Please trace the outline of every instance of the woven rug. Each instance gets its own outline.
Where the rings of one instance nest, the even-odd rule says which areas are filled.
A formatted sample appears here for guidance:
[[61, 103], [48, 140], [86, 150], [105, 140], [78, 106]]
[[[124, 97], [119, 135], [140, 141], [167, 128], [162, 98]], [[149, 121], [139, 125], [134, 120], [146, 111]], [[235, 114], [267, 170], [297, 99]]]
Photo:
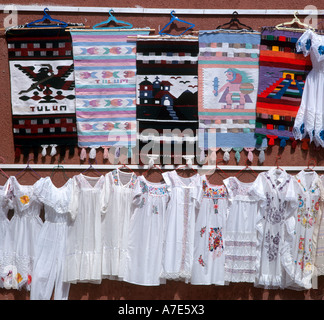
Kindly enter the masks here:
[[300, 104], [306, 77], [312, 67], [310, 58], [296, 52], [296, 42], [302, 33], [282, 30], [273, 30], [270, 28], [263, 28], [261, 36], [260, 61], [260, 73], [258, 94], [257, 101], [256, 134], [259, 139], [269, 138], [269, 145], [273, 145], [277, 137], [280, 141], [280, 146], [285, 147], [288, 140], [294, 140], [292, 132], [294, 121], [298, 111]]
[[259, 76], [259, 55], [260, 33], [219, 30], [199, 32], [199, 56], [198, 65], [199, 87], [198, 91], [199, 121], [199, 145], [200, 149], [221, 148], [234, 148], [239, 149], [256, 147], [256, 140], [254, 134], [255, 129], [256, 107], [257, 92]]
[[[166, 39], [150, 40], [139, 39], [137, 42], [137, 116], [140, 145], [141, 146], [149, 141], [154, 141], [164, 147], [169, 144], [171, 154], [174, 155], [174, 144], [176, 143], [181, 147], [184, 154], [191, 151], [186, 150], [184, 140], [194, 145], [197, 138], [198, 118], [198, 69], [197, 65], [198, 55], [198, 41], [193, 39]], [[154, 137], [149, 129], [154, 129]], [[184, 136], [187, 131], [187, 137]]]
[[123, 147], [130, 149], [136, 145], [136, 86], [136, 40], [129, 37], [139, 34], [148, 35], [149, 31], [138, 31], [134, 30], [116, 31], [100, 30], [96, 31], [71, 31], [72, 39], [75, 70], [76, 98], [76, 109], [78, 140], [79, 147], [83, 149], [81, 154], [90, 147], [90, 157], [94, 158], [95, 150], [101, 147], [105, 149], [112, 147], [118, 148]]
[[63, 156], [68, 146], [72, 155], [77, 144], [77, 139], [75, 109], [75, 87], [71, 40], [69, 33], [60, 29], [33, 29], [29, 30], [23, 29], [12, 29], [7, 31], [6, 36], [8, 48], [11, 89], [11, 96], [14, 142], [17, 158], [22, 152], [27, 155], [32, 149], [36, 154], [41, 146], [43, 149], [42, 154], [46, 154], [47, 147], [51, 147], [50, 155], [56, 155], [56, 147], [60, 147], [60, 152]]

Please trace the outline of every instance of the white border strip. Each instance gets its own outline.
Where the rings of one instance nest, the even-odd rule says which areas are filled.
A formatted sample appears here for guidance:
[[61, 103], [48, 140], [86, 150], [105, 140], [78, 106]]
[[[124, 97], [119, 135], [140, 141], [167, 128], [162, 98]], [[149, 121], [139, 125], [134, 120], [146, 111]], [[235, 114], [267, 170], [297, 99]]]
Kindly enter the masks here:
[[[240, 15], [294, 15], [297, 10], [299, 15], [309, 15], [311, 10], [269, 9], [201, 9], [165, 8], [122, 7], [85, 7], [63, 6], [48, 5], [44, 4], [40, 5], [39, 4], [27, 5], [5, 4], [0, 4], [0, 10], [8, 9], [9, 6], [15, 6], [16, 11], [38, 12], [43, 11], [45, 7], [49, 9], [49, 12], [64, 12], [73, 13], [77, 12], [84, 13], [105, 13], [109, 14], [109, 10], [113, 9], [115, 13], [138, 14], [154, 14], [158, 15], [165, 14], [170, 14], [171, 10], [175, 10], [175, 14], [202, 15], [231, 15], [235, 10]], [[324, 10], [318, 10], [316, 14], [320, 15], [324, 14]]]
[[[68, 164], [60, 163], [60, 166], [63, 166], [65, 170], [84, 170], [89, 168], [89, 164], [72, 165]], [[0, 168], [4, 170], [6, 169], [11, 170], [21, 170], [26, 168], [27, 164], [0, 164]], [[29, 168], [34, 169], [44, 170], [53, 169], [57, 168], [57, 164], [29, 164]], [[222, 170], [230, 171], [238, 171], [246, 168], [246, 166], [224, 165], [218, 165], [217, 167]], [[102, 165], [92, 164], [92, 167], [98, 170], [110, 170], [122, 167], [122, 164], [112, 165]], [[288, 171], [299, 171], [304, 170], [308, 167], [304, 166], [278, 166], [282, 169]], [[251, 169], [255, 171], [267, 171], [277, 166], [249, 166], [247, 170]], [[215, 169], [215, 165], [203, 165], [205, 166], [192, 165], [192, 169], [207, 170]], [[162, 165], [156, 164], [164, 170], [173, 170], [179, 167], [184, 167], [184, 165]], [[138, 165], [126, 164], [128, 168], [135, 169], [144, 170], [150, 167], [147, 165]], [[309, 167], [315, 171], [324, 171], [324, 166]]]

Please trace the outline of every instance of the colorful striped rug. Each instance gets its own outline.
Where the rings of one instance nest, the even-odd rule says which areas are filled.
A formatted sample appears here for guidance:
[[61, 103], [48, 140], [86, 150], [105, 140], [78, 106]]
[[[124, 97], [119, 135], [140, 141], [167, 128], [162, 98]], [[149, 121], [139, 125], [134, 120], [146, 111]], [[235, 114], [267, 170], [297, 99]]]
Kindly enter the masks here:
[[223, 30], [199, 31], [199, 56], [198, 65], [199, 87], [198, 91], [199, 121], [200, 132], [199, 137], [199, 145], [200, 149], [223, 148], [233, 148], [237, 151], [241, 151], [245, 148], [256, 148], [256, 140], [254, 135], [255, 127], [257, 90], [259, 77], [259, 55], [260, 33], [256, 32], [229, 31]]
[[81, 158], [85, 157], [86, 148], [90, 148], [90, 157], [94, 158], [96, 149], [102, 147], [106, 152], [109, 147], [121, 148], [125, 146], [129, 150], [135, 146], [137, 137], [136, 116], [136, 41], [128, 37], [140, 34], [148, 35], [149, 31], [128, 30], [122, 31], [101, 30], [89, 31], [71, 31], [73, 46], [75, 72], [76, 106], [77, 127], [78, 135], [78, 144], [81, 149]]
[[51, 148], [50, 155], [55, 155], [57, 146], [63, 157], [67, 147], [72, 155], [77, 144], [77, 139], [75, 109], [75, 88], [72, 49], [70, 34], [64, 30], [58, 29], [24, 29], [11, 29], [7, 31], [6, 36], [8, 48], [11, 89], [11, 96], [14, 142], [17, 158], [22, 152], [25, 156], [32, 151], [36, 154], [42, 148], [42, 155], [46, 155], [47, 147]]
[[280, 146], [285, 147], [288, 140], [294, 140], [292, 132], [294, 121], [298, 111], [300, 104], [306, 77], [312, 67], [310, 58], [296, 52], [296, 42], [302, 33], [290, 31], [273, 29], [265, 27], [262, 31], [261, 37], [260, 58], [260, 67], [259, 86], [257, 99], [256, 136], [260, 140], [266, 137], [269, 139], [269, 145], [273, 145], [276, 139], [280, 139]]
[[180, 147], [182, 155], [193, 153], [197, 137], [198, 119], [197, 91], [198, 93], [198, 68], [197, 64], [198, 58], [198, 41], [194, 39], [182, 39], [138, 39], [137, 44], [137, 114], [139, 139], [141, 147], [150, 141], [154, 141], [156, 145], [161, 147], [161, 154], [167, 156], [163, 150], [169, 150], [168, 155], [173, 157], [176, 148]]

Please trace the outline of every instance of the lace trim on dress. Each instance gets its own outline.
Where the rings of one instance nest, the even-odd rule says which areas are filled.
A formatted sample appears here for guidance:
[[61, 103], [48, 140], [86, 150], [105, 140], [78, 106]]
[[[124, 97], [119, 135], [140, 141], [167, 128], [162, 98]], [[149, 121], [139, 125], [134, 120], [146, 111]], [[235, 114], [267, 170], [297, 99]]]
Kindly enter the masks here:
[[58, 188], [54, 185], [50, 178], [51, 177], [40, 178], [44, 180], [35, 187], [35, 193], [41, 202], [50, 207], [54, 209], [58, 214], [64, 214], [68, 212], [68, 208], [71, 197], [72, 185], [72, 179], [69, 179], [62, 187]]

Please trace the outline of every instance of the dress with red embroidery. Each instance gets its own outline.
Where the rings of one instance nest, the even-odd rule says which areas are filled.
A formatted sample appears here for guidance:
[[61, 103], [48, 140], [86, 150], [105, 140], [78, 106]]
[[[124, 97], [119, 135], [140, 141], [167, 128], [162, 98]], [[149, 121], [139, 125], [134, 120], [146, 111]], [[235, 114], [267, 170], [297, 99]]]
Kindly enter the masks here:
[[224, 243], [224, 235], [226, 222], [228, 201], [228, 194], [225, 185], [213, 185], [208, 182], [206, 176], [202, 176], [202, 195], [199, 206], [199, 210], [196, 221], [195, 226], [194, 257], [192, 270], [192, 274], [190, 282], [195, 285], [211, 285], [209, 284], [221, 285], [225, 284], [224, 266], [225, 262]]

